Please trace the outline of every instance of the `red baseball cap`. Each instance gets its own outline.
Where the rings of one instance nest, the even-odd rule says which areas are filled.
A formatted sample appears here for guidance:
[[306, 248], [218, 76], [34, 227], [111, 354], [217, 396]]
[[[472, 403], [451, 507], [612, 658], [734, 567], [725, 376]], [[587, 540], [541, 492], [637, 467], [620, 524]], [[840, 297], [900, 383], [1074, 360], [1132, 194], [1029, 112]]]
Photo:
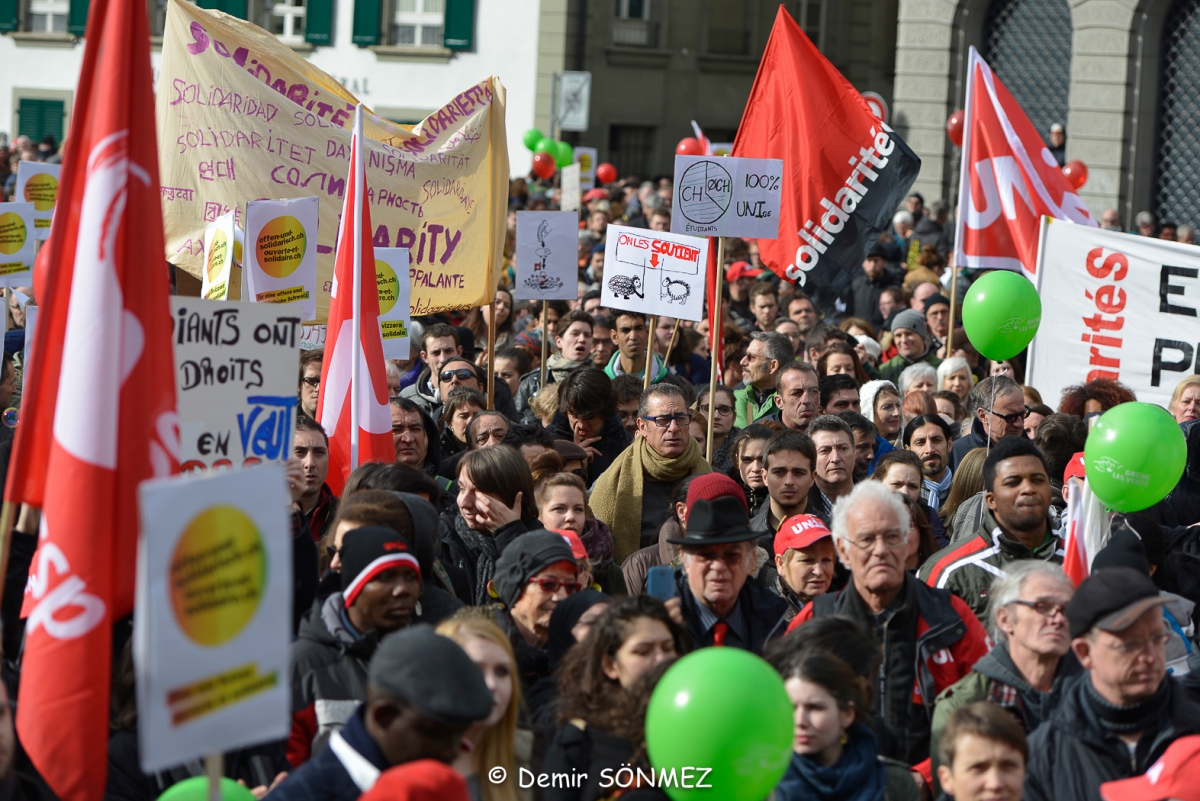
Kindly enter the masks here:
[[1177, 799], [1181, 801], [1200, 801], [1200, 734], [1177, 739], [1165, 752], [1143, 775], [1101, 784], [1100, 793], [1104, 801], [1163, 801], [1167, 799]]
[[593, 188], [582, 197], [585, 202], [602, 199], [608, 199], [608, 192], [601, 188]]
[[572, 530], [555, 529], [553, 531], [561, 536], [566, 540], [572, 551], [574, 558], [579, 559], [588, 558], [588, 553], [579, 536]]
[[732, 264], [726, 274], [726, 281], [733, 282], [742, 277], [757, 278], [764, 270], [752, 268], [749, 262], [743, 261], [739, 261]]
[[1064, 472], [1063, 483], [1066, 484], [1071, 477], [1086, 478], [1084, 456], [1084, 452], [1078, 452], [1072, 456]]
[[817, 516], [805, 514], [791, 516], [784, 521], [775, 535], [774, 544], [774, 551], [776, 555], [781, 555], [789, 549], [801, 549], [809, 546], [821, 539], [832, 536], [831, 532], [824, 522]]
[[724, 474], [714, 472], [698, 476], [692, 480], [688, 487], [688, 492], [686, 502], [686, 509], [689, 516], [696, 501], [700, 500], [713, 501], [720, 497], [729, 496], [737, 498], [749, 515], [749, 509], [744, 490], [732, 479]]

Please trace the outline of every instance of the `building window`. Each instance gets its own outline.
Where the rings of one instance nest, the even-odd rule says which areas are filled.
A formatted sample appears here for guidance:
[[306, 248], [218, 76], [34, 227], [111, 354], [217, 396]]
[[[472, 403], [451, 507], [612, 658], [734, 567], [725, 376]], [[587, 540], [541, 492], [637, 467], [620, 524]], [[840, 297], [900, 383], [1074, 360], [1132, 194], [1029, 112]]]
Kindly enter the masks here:
[[1065, 124], [1068, 108], [1071, 54], [1073, 28], [1067, 0], [992, 0], [984, 24], [983, 56], [1044, 138], [1049, 136], [1049, 127], [1056, 122]]
[[43, 33], [66, 34], [68, 30], [67, 26], [70, 7], [68, 0], [30, 0], [29, 7], [29, 31], [35, 33]]
[[395, 0], [393, 19], [390, 36], [390, 43], [394, 45], [417, 47], [442, 47], [445, 0]]
[[611, 42], [615, 45], [641, 47], [657, 47], [657, 23], [651, 19], [651, 0], [615, 0], [615, 18], [613, 22], [613, 38]]
[[809, 39], [819, 48], [823, 44], [821, 40], [821, 30], [823, 25], [825, 12], [825, 0], [801, 0], [799, 19], [800, 26]]
[[731, 55], [750, 55], [751, 51], [750, 35], [751, 31], [751, 3], [746, 0], [710, 0], [708, 14], [707, 43], [707, 52], [712, 54]]
[[294, 44], [304, 41], [306, 14], [306, 5], [305, 0], [268, 0], [264, 8], [264, 22], [267, 29], [285, 43]]
[[617, 125], [611, 127], [609, 142], [609, 159], [617, 169], [619, 175], [641, 177], [647, 177], [651, 171], [651, 158], [654, 146], [656, 128], [647, 126]]
[[57, 142], [61, 143], [63, 139], [65, 104], [62, 100], [23, 97], [19, 99], [17, 112], [18, 116], [17, 136], [27, 136], [36, 143], [41, 141], [47, 135], [53, 136]]
[[1200, 110], [1194, 101], [1200, 89], [1200, 0], [1176, 1], [1165, 16], [1160, 45], [1159, 86], [1155, 159], [1155, 181], [1152, 208], [1158, 221], [1196, 225], [1200, 220], [1200, 133]]

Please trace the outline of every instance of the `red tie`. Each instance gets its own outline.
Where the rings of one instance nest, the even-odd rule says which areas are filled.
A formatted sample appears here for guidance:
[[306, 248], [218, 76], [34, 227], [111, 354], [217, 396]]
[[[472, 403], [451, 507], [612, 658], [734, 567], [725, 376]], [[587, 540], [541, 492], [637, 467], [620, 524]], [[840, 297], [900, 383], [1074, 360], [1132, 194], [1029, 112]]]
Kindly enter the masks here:
[[729, 624], [723, 621], [718, 621], [712, 626], [713, 636], [713, 645], [716, 647], [724, 646], [724, 642], [726, 634], [729, 628]]

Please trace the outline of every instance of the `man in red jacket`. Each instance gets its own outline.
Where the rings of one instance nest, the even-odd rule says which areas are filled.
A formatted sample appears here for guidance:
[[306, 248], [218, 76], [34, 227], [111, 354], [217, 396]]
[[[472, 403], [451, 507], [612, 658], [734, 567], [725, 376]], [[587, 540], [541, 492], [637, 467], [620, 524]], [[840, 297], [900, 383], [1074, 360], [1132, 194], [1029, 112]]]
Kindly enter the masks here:
[[[817, 616], [843, 615], [856, 621], [873, 636], [884, 656], [871, 713], [887, 727], [879, 753], [915, 766], [929, 758], [932, 703], [939, 693], [969, 673], [974, 663], [990, 650], [991, 643], [976, 617], [960, 598], [922, 583], [904, 569], [910, 520], [907, 509], [896, 494], [878, 482], [867, 481], [856, 485], [852, 492], [838, 500], [832, 511], [832, 530], [839, 558], [851, 571], [851, 580], [841, 592], [817, 597], [790, 624], [789, 631]], [[927, 762], [923, 772], [929, 780]]]

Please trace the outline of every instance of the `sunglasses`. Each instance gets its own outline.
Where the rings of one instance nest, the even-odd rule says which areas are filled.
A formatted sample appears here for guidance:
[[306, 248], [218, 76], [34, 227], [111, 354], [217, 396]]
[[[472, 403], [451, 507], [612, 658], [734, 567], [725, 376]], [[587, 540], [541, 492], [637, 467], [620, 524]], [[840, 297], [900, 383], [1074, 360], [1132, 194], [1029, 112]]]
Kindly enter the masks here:
[[442, 382], [449, 381], [455, 378], [461, 381], [465, 381], [476, 377], [474, 370], [467, 368], [458, 368], [460, 369], [446, 370], [441, 372], [439, 377]]
[[572, 581], [562, 581], [552, 578], [531, 578], [528, 583], [538, 585], [543, 592], [553, 595], [561, 588], [566, 590], [568, 595], [572, 595], [580, 591], [583, 587], [582, 582]]
[[1003, 420], [1009, 425], [1016, 425], [1029, 416], [1032, 411], [1027, 405], [1023, 411], [1005, 415], [998, 413], [989, 407], [987, 411], [993, 415]]
[[318, 388], [320, 381], [320, 377], [305, 377], [301, 379], [304, 384], [311, 388]]

